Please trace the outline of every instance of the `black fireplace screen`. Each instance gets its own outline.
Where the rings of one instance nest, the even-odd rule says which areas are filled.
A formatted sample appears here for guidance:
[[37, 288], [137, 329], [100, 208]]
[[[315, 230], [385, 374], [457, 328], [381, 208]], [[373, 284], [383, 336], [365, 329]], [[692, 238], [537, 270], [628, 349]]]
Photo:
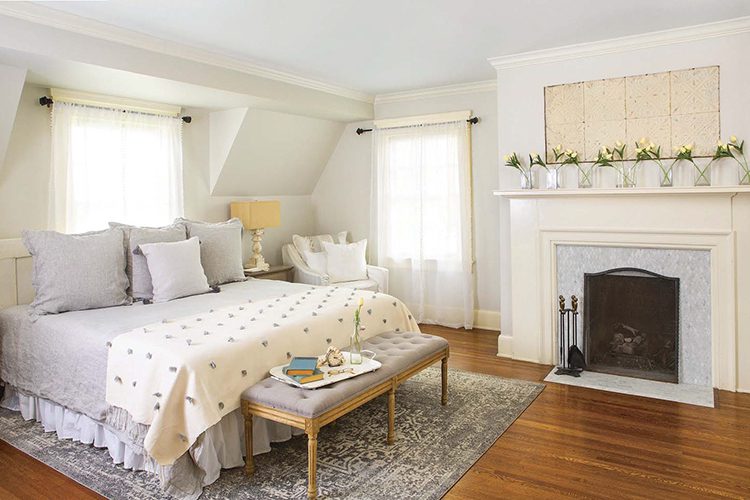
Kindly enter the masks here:
[[679, 279], [659, 275], [642, 269], [622, 268], [593, 274], [586, 273], [584, 285], [584, 331], [585, 353], [588, 370], [674, 383], [678, 383], [679, 295]]

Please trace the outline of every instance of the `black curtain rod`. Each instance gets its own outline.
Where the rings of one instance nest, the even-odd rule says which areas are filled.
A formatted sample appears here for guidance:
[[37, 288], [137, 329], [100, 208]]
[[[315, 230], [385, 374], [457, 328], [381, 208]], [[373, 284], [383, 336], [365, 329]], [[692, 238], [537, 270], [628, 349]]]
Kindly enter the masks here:
[[[42, 106], [51, 107], [54, 103], [54, 102], [51, 98], [46, 96], [42, 96], [39, 100], [39, 104]], [[181, 118], [184, 123], [190, 124], [192, 120], [192, 116], [182, 116]]]
[[[370, 132], [374, 129], [369, 129], [357, 128], [355, 132], [356, 132], [357, 135], [361, 135], [364, 133]], [[480, 121], [478, 117], [472, 117], [468, 119], [467, 118], [466, 122], [472, 124], [476, 124]]]

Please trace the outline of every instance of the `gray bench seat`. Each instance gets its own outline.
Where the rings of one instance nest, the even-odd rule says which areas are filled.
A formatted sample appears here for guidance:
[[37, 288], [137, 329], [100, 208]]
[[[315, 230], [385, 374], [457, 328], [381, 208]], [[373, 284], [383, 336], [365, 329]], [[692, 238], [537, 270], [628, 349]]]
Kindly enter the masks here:
[[318, 417], [348, 399], [358, 396], [374, 386], [391, 379], [400, 372], [446, 349], [449, 344], [443, 338], [414, 332], [399, 333], [389, 332], [374, 337], [364, 342], [362, 348], [376, 353], [375, 359], [383, 365], [378, 370], [314, 390], [301, 389], [279, 381], [269, 377], [246, 390], [242, 395], [242, 399], [296, 415], [309, 418]]
[[382, 394], [388, 393], [388, 424], [387, 443], [392, 444], [395, 439], [395, 396], [398, 385], [413, 375], [436, 362], [441, 360], [442, 376], [442, 404], [447, 404], [447, 362], [449, 354], [448, 342], [442, 338], [417, 332], [389, 332], [371, 338], [363, 343], [363, 349], [375, 352], [376, 358], [382, 365], [378, 370], [313, 390], [294, 387], [269, 377], [249, 388], [242, 395], [242, 411], [245, 418], [245, 434], [247, 454], [246, 471], [248, 475], [253, 473], [254, 467], [252, 456], [252, 416], [262, 417], [305, 430], [308, 436], [308, 498], [317, 498], [316, 473], [317, 435], [320, 428]]

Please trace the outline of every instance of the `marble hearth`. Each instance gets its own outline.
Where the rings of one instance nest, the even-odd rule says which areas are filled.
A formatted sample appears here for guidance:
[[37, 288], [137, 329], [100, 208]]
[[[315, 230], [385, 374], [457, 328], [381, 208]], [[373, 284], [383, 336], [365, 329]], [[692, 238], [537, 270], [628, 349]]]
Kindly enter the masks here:
[[677, 384], [590, 372], [579, 379], [566, 378], [563, 382], [615, 391], [712, 406], [713, 388], [750, 391], [750, 187], [709, 187], [705, 188], [641, 188], [625, 190], [580, 189], [495, 192], [509, 205], [511, 245], [500, 254], [510, 263], [511, 329], [499, 335], [497, 355], [552, 365], [557, 362], [557, 295], [583, 295], [584, 274], [622, 267], [633, 267], [680, 279], [680, 309], [679, 378]]

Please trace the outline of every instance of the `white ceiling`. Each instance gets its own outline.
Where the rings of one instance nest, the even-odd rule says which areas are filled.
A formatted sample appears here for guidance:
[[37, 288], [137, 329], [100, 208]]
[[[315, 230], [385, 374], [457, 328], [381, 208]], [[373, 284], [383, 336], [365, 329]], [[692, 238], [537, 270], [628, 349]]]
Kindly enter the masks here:
[[491, 79], [495, 75], [486, 58], [589, 41], [593, 41], [750, 15], [750, 1], [746, 0], [519, 0], [359, 0], [110, 0], [106, 1], [68, 1], [36, 2], [52, 8], [173, 41], [244, 59], [259, 64], [373, 94]]

